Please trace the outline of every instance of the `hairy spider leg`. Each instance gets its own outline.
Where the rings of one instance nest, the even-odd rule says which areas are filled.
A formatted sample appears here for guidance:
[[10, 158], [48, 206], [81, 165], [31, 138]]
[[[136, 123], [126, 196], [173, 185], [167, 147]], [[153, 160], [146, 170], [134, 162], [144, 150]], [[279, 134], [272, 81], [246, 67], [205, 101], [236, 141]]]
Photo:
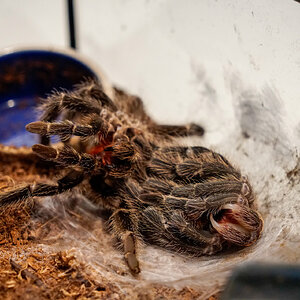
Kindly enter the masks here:
[[39, 134], [43, 136], [47, 136], [58, 135], [63, 143], [64, 142], [70, 139], [72, 135], [81, 137], [81, 138], [93, 136], [97, 134], [100, 136], [106, 136], [109, 126], [105, 120], [101, 120], [97, 115], [92, 114], [89, 119], [88, 124], [82, 125], [84, 124], [78, 124], [68, 120], [63, 121], [59, 122], [50, 122], [38, 121], [30, 123], [26, 126], [26, 130], [32, 133]]
[[50, 146], [46, 146], [41, 144], [33, 145], [32, 150], [39, 156], [44, 159], [48, 161], [52, 161], [60, 165], [65, 167], [72, 166], [76, 167], [77, 166], [89, 171], [93, 170], [97, 168], [101, 169], [101, 163], [97, 158], [92, 155], [85, 153], [78, 153], [72, 146], [66, 145], [61, 149], [56, 149]]
[[[153, 244], [164, 248], [173, 251], [176, 249], [176, 252], [189, 254], [193, 256], [210, 255], [219, 251], [220, 251], [220, 244], [216, 242], [216, 237], [208, 237], [201, 233], [201, 231], [197, 232], [195, 230], [192, 226], [189, 226], [185, 220], [179, 220], [180, 216], [180, 212], [174, 212], [174, 214], [170, 216], [164, 216], [160, 210], [157, 207], [149, 206], [141, 212], [141, 216], [138, 223], [138, 231], [141, 235], [146, 243]], [[184, 222], [183, 224], [179, 223], [182, 221]], [[195, 239], [200, 237], [200, 240]]]
[[[41, 121], [47, 122], [51, 122], [58, 118], [61, 112], [65, 110], [67, 116], [76, 116], [78, 113], [82, 115], [94, 114], [99, 115], [103, 107], [109, 107], [112, 111], [116, 110], [116, 107], [112, 100], [104, 93], [100, 85], [95, 82], [93, 82], [85, 87], [84, 84], [81, 85], [78, 91], [70, 93], [71, 92], [59, 92], [55, 93], [44, 100], [40, 108], [44, 112], [41, 117]], [[50, 138], [46, 135], [41, 135], [41, 143], [47, 145], [50, 143]]]
[[[197, 152], [200, 149], [196, 149], [196, 152], [191, 148], [191, 150], [181, 150], [176, 154], [176, 148], [165, 148], [166, 154], [173, 155], [175, 162], [171, 162], [168, 156], [153, 156], [147, 168], [148, 175], [153, 176], [163, 177], [170, 180], [181, 181], [184, 183], [189, 182], [199, 182], [212, 180], [216, 180], [218, 178], [222, 179], [224, 176], [231, 177], [230, 179], [236, 180], [240, 180], [241, 176], [240, 172], [238, 171], [221, 155], [211, 151], [206, 151], [206, 148], [202, 148], [200, 152]], [[187, 151], [192, 152], [188, 155]]]
[[199, 136], [203, 136], [204, 132], [204, 131], [203, 127], [193, 123], [189, 124], [181, 125], [170, 125], [152, 124], [149, 128], [150, 131], [157, 135], [165, 136], [178, 137]]
[[102, 106], [109, 107], [112, 111], [116, 111], [118, 109], [117, 108], [115, 104], [107, 95], [104, 91], [102, 86], [99, 81], [93, 80], [91, 81], [85, 81], [79, 84], [75, 85], [76, 92], [83, 97], [90, 97], [93, 99], [97, 100], [101, 105]]
[[54, 185], [43, 183], [34, 183], [17, 187], [9, 191], [0, 193], [0, 207], [4, 207], [4, 206], [16, 204], [29, 198], [35, 197], [39, 197], [50, 196], [62, 193], [76, 186], [81, 183], [84, 177], [82, 172], [74, 170], [72, 170], [66, 175], [58, 180], [56, 184]]
[[171, 181], [164, 181], [158, 178], [150, 178], [145, 181], [142, 186], [143, 187], [143, 191], [140, 196], [141, 200], [149, 199], [158, 201], [174, 209], [184, 209], [185, 213], [189, 216], [189, 219], [199, 219], [205, 211], [214, 211], [225, 203], [230, 203], [240, 195], [242, 195], [243, 187], [243, 183], [238, 181], [234, 182], [230, 181], [214, 181], [206, 183], [195, 183], [185, 184], [175, 183]]
[[149, 123], [148, 124], [149, 131], [156, 135], [168, 138], [169, 137], [175, 137], [194, 136], [192, 135], [198, 136], [202, 136], [204, 133], [204, 129], [200, 126], [193, 123], [189, 124], [181, 125], [162, 125], [158, 124], [152, 120], [146, 112], [142, 100], [138, 97], [130, 95], [124, 93], [120, 88], [115, 88], [116, 101], [122, 110], [143, 122]]
[[[165, 247], [170, 250], [179, 249], [179, 252], [196, 256], [205, 255], [210, 255], [219, 252], [222, 247], [222, 242], [220, 236], [212, 235], [200, 227], [195, 227], [195, 221], [187, 219], [183, 210], [188, 199], [177, 199], [178, 203], [173, 203], [174, 198], [163, 193], [162, 189], [154, 193], [145, 193], [132, 181], [126, 184], [125, 199], [125, 205], [132, 213], [124, 212], [118, 215], [119, 219], [119, 223], [124, 224], [127, 230], [132, 230], [146, 242], [150, 244], [154, 244]], [[161, 210], [160, 207], [169, 207], [169, 210], [165, 211]], [[134, 226], [131, 224], [138, 224]]]

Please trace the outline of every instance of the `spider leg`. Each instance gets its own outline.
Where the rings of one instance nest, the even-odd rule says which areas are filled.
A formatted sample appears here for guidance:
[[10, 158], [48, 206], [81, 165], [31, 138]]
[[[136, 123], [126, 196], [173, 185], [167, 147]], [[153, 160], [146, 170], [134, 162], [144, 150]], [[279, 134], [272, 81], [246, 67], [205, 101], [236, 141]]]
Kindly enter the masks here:
[[50, 146], [46, 146], [41, 144], [37, 144], [32, 146], [32, 150], [39, 156], [48, 161], [52, 161], [59, 164], [59, 165], [67, 167], [71, 165], [72, 166], [77, 166], [90, 171], [96, 167], [101, 168], [99, 160], [92, 155], [85, 153], [78, 153], [72, 146], [66, 145], [61, 149], [56, 149]]
[[102, 121], [97, 115], [92, 115], [92, 118], [89, 120], [88, 125], [77, 124], [73, 122], [68, 120], [59, 122], [50, 122], [38, 121], [30, 123], [26, 126], [26, 130], [32, 133], [40, 134], [40, 135], [48, 137], [52, 135], [58, 135], [63, 142], [68, 141], [72, 135], [76, 136], [85, 137], [93, 136], [100, 133], [104, 136], [107, 134], [109, 126], [106, 121]]
[[184, 179], [197, 180], [201, 181], [210, 179], [221, 178], [225, 176], [232, 176], [233, 179], [238, 180], [241, 176], [240, 172], [235, 169], [231, 166], [220, 162], [208, 162], [196, 161], [192, 159], [188, 159], [180, 163], [176, 164], [175, 171], [176, 175], [184, 180]]
[[[165, 177], [167, 179], [173, 180], [176, 176], [180, 176], [177, 172], [177, 165], [183, 166], [183, 163], [189, 159], [193, 162], [190, 165], [190, 170], [193, 166], [194, 172], [200, 171], [198, 168], [199, 164], [201, 168], [202, 156], [212, 155], [212, 151], [204, 147], [198, 146], [190, 147], [170, 146], [159, 148], [158, 152], [163, 154], [163, 157], [156, 157], [154, 156], [151, 160], [147, 169], [148, 174], [161, 177]], [[174, 157], [173, 161], [176, 163], [172, 163], [169, 158]], [[169, 159], [164, 159], [166, 155]]]
[[50, 196], [62, 193], [67, 190], [72, 188], [82, 182], [83, 178], [83, 173], [72, 169], [69, 173], [57, 181], [58, 182], [54, 185], [43, 183], [36, 183], [20, 186], [6, 192], [0, 193], [0, 207], [16, 204], [29, 198], [33, 197], [37, 197]]
[[[175, 250], [183, 253], [184, 252], [194, 255], [211, 255], [221, 250], [222, 242], [219, 234], [211, 234], [205, 227], [207, 222], [202, 223], [199, 218], [206, 208], [206, 204], [205, 200], [197, 199], [196, 203], [199, 204], [198, 210], [195, 218], [190, 217], [189, 205], [194, 199], [175, 197], [171, 195], [173, 187], [170, 185], [157, 182], [155, 191], [151, 192], [140, 191], [136, 189], [136, 185], [132, 183], [127, 183], [127, 192], [131, 197], [137, 199], [133, 202], [136, 209], [136, 213], [141, 215], [138, 219], [138, 231], [145, 240], [147, 242], [159, 245], [171, 250]], [[164, 213], [160, 208], [161, 206], [169, 208]], [[150, 180], [155, 181], [155, 179]]]
[[101, 109], [101, 105], [97, 102], [93, 101], [88, 97], [84, 98], [75, 93], [63, 92], [59, 92], [61, 93], [56, 93], [48, 97], [41, 106], [41, 110], [44, 112], [41, 117], [41, 121], [49, 122], [55, 120], [59, 115], [63, 109], [70, 111], [79, 112], [85, 114], [95, 113], [99, 114]]
[[118, 105], [122, 110], [140, 120], [149, 124], [149, 130], [156, 135], [168, 137], [172, 136], [177, 137], [197, 135], [195, 136], [201, 136], [204, 134], [204, 130], [201, 126], [194, 124], [188, 124], [180, 126], [181, 125], [163, 125], [157, 124], [149, 117], [144, 108], [143, 102], [140, 98], [126, 93], [120, 89], [114, 87], [116, 98], [117, 103], [118, 101]]
[[240, 198], [242, 202], [245, 188], [245, 183], [237, 180], [233, 181], [215, 180], [211, 182], [184, 184], [173, 183], [173, 181], [163, 180], [155, 178], [148, 178], [143, 184], [143, 189], [139, 196], [140, 200], [151, 205], [166, 205], [174, 210], [179, 209], [183, 209], [190, 220], [197, 220], [202, 216], [204, 212], [215, 212], [226, 203], [230, 203], [235, 201], [235, 199]]
[[182, 146], [184, 147], [178, 146], [168, 147], [163, 147], [159, 149], [161, 153], [167, 154], [168, 155], [179, 156], [184, 159], [188, 158], [188, 159], [204, 161], [212, 160], [216, 160], [221, 163], [226, 165], [232, 168], [231, 164], [229, 162], [225, 157], [218, 153], [212, 151], [207, 148], [199, 146], [187, 146], [189, 147]]
[[[114, 103], [103, 91], [100, 85], [93, 81], [87, 85], [86, 83], [78, 86], [78, 90], [75, 92], [63, 92], [55, 93], [47, 98], [44, 102], [40, 108], [43, 112], [41, 117], [41, 121], [47, 122], [51, 122], [58, 118], [58, 117], [62, 111], [65, 111], [68, 117], [72, 116], [74, 117], [79, 114], [85, 116], [90, 114], [94, 114], [99, 115], [103, 107], [107, 107], [114, 111], [117, 109]], [[41, 143], [47, 145], [48, 145], [50, 141], [49, 137], [45, 135], [41, 137]]]
[[192, 221], [195, 220], [199, 220], [205, 212], [205, 216], [212, 212], [217, 212], [220, 207], [227, 203], [231, 203], [237, 199], [239, 191], [234, 192], [236, 193], [230, 191], [221, 193], [217, 190], [215, 195], [212, 190], [210, 194], [202, 194], [195, 196], [195, 192], [197, 189], [197, 187], [189, 187], [181, 186], [174, 189], [168, 194], [164, 194], [158, 189], [155, 191], [150, 191], [144, 190], [138, 197], [140, 202], [144, 204], [158, 206], [162, 205], [168, 207], [173, 210], [183, 210], [187, 216], [188, 219]]
[[[240, 180], [242, 174], [237, 170], [221, 155], [202, 147], [166, 147], [161, 150], [164, 155], [160, 156], [153, 156], [147, 168], [148, 175], [162, 177], [169, 180], [182, 181], [186, 182], [189, 181], [194, 182], [196, 181], [201, 182], [205, 180], [207, 181], [211, 179], [222, 178], [225, 176], [234, 180]], [[170, 156], [174, 157], [173, 162], [170, 161]], [[167, 158], [163, 156], [167, 155]]]
[[145, 111], [144, 106], [142, 101], [139, 97], [131, 95], [126, 93], [122, 90], [118, 88], [115, 87], [114, 90], [115, 95], [115, 99], [117, 103], [119, 108], [126, 113], [138, 119], [143, 122], [146, 122], [151, 124], [154, 123]]
[[67, 109], [69, 111], [79, 112], [82, 114], [94, 113], [99, 114], [103, 107], [108, 107], [113, 110], [117, 109], [113, 101], [105, 94], [100, 85], [93, 81], [91, 83], [78, 85], [76, 92], [61, 92], [55, 93], [46, 99], [40, 109], [44, 112], [40, 119], [43, 121], [51, 121], [57, 118], [59, 114], [63, 109]]
[[176, 210], [171, 213], [169, 224], [168, 222], [169, 229], [175, 236], [180, 236], [180, 239], [184, 239], [188, 240], [188, 243], [192, 243], [192, 245], [198, 244], [199, 246], [203, 246], [202, 253], [206, 255], [210, 255], [220, 251], [222, 247], [220, 235], [217, 234], [213, 235], [207, 231], [200, 228], [197, 228], [188, 223], [183, 215], [182, 211]]
[[241, 192], [243, 185], [240, 181], [229, 181], [223, 180], [219, 181], [215, 181], [202, 183], [189, 184], [183, 185], [178, 185], [173, 188], [170, 194], [173, 196], [178, 197], [197, 198], [202, 197], [200, 198], [215, 196], [219, 194], [224, 195], [230, 193], [235, 193], [237, 194]]
[[150, 206], [145, 209], [141, 212], [142, 216], [139, 218], [138, 231], [146, 242], [150, 244], [155, 244], [169, 250], [189, 254], [193, 256], [211, 255], [219, 251], [221, 245], [217, 236], [210, 236], [202, 231], [198, 231], [185, 221], [180, 212], [175, 212], [170, 216], [164, 216], [157, 208]]
[[154, 124], [149, 127], [149, 130], [156, 134], [156, 135], [168, 137], [168, 136], [175, 137], [199, 136], [203, 136], [204, 132], [204, 129], [200, 126], [196, 124], [192, 123], [191, 124], [181, 125], [166, 125]]
[[[77, 111], [85, 115], [94, 113], [99, 114], [101, 110], [99, 103], [95, 103], [88, 98], [83, 98], [75, 93], [59, 92], [61, 93], [56, 93], [48, 97], [44, 102], [40, 108], [43, 112], [43, 113], [40, 119], [45, 122], [51, 122], [58, 118], [58, 117], [63, 110], [66, 110], [69, 114], [73, 112], [75, 117]], [[49, 145], [51, 139], [46, 135], [41, 135], [41, 143], [45, 145]]]
[[111, 110], [116, 111], [117, 109], [116, 105], [114, 103], [107, 95], [103, 90], [101, 84], [96, 81], [92, 81], [84, 82], [80, 84], [76, 85], [76, 92], [83, 97], [90, 97], [90, 98], [95, 100], [101, 104], [101, 106], [105, 106], [110, 108]]
[[104, 148], [102, 146], [93, 148], [90, 150], [90, 154], [84, 152], [78, 153], [71, 145], [65, 145], [60, 150], [53, 147], [40, 144], [37, 144], [32, 147], [34, 153], [46, 160], [55, 162], [63, 166], [77, 166], [89, 171], [97, 169], [99, 171], [104, 171], [111, 175], [111, 176], [120, 178], [128, 176], [129, 172], [138, 170], [133, 168], [137, 165], [149, 154], [146, 146], [142, 143], [140, 147], [134, 147], [133, 143], [127, 139], [123, 140], [121, 139], [111, 145]]
[[109, 218], [110, 227], [113, 233], [121, 243], [123, 248], [124, 254], [124, 259], [128, 267], [133, 274], [136, 275], [140, 272], [139, 262], [136, 256], [136, 238], [133, 232], [133, 227], [131, 217], [133, 214], [128, 211], [129, 210], [123, 209], [119, 209]]
[[204, 153], [208, 153], [212, 151], [207, 148], [199, 146], [169, 146], [167, 147], [163, 147], [159, 149], [161, 153], [163, 153], [167, 155], [178, 155], [183, 158], [199, 157], [200, 156]]

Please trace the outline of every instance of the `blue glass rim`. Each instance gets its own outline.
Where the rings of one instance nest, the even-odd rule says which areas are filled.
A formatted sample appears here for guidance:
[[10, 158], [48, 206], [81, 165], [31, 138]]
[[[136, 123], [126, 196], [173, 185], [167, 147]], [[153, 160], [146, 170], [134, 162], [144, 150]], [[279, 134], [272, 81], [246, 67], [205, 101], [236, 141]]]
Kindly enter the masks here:
[[18, 146], [27, 145], [31, 145], [36, 141], [32, 135], [25, 131], [25, 125], [37, 119], [36, 108], [41, 98], [45, 98], [54, 90], [72, 90], [74, 85], [88, 79], [100, 80], [95, 71], [78, 56], [75, 51], [58, 51], [50, 49], [21, 49], [3, 53], [0, 57], [0, 143]]

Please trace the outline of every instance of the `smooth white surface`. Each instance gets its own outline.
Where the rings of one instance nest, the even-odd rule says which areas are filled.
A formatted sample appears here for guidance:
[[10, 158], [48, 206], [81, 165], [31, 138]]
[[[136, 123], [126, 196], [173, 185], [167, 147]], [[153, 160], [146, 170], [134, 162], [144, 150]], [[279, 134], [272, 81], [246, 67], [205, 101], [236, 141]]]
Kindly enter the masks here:
[[66, 31], [67, 22], [65, 19], [65, 1], [61, 0], [25, 0], [0, 0], [0, 49], [13, 46], [49, 46], [66, 47], [67, 43]]
[[[194, 0], [185, 1], [179, 0], [151, 1], [108, 1], [89, 0], [78, 2], [78, 14], [80, 22], [80, 48], [82, 52], [101, 64], [113, 81], [144, 98], [152, 114], [163, 121], [167, 110], [170, 121], [182, 122], [187, 118], [196, 118], [190, 110], [190, 104], [201, 101], [212, 89], [220, 104], [231, 96], [227, 88], [227, 72], [228, 68], [240, 74], [249, 84], [260, 87], [266, 84], [275, 86], [284, 101], [288, 103], [287, 108], [294, 123], [299, 119], [298, 109], [300, 86], [300, 4], [294, 1], [270, 0], [260, 0], [248, 1], [242, 0], [220, 1], [204, 0], [200, 1]], [[202, 78], [206, 87], [200, 87]]]
[[[226, 107], [230, 97], [226, 79], [228, 69], [239, 74], [255, 87], [261, 87], [266, 84], [274, 86], [278, 91], [286, 105], [290, 121], [294, 124], [299, 121], [300, 85], [300, 4], [292, 0], [232, 0], [228, 1], [208, 0], [161, 0], [151, 1], [132, 0], [128, 1], [118, 0], [111, 1], [99, 0], [76, 0], [75, 4], [77, 21], [77, 34], [79, 50], [101, 67], [109, 76], [111, 80], [130, 91], [143, 97], [152, 115], [161, 121], [170, 122], [183, 122], [187, 119], [201, 121], [207, 118], [203, 115], [194, 115], [190, 108], [192, 104], [207, 100], [207, 93], [219, 100], [220, 105]], [[9, 46], [34, 45], [68, 47], [68, 32], [66, 14], [66, 1], [58, 0], [2, 0], [0, 4], [0, 49]], [[229, 117], [230, 111], [225, 116]]]

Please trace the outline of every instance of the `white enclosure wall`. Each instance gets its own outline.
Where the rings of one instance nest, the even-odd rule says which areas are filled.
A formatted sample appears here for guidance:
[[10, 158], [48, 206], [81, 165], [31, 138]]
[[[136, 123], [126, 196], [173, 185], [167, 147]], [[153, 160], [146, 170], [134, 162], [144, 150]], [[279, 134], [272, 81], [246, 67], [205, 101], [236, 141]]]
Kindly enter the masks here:
[[[207, 93], [212, 93], [220, 100], [226, 98], [226, 80], [223, 75], [229, 70], [240, 73], [250, 84], [259, 85], [270, 84], [276, 88], [284, 101], [289, 103], [286, 108], [290, 113], [293, 123], [300, 118], [296, 115], [299, 101], [300, 55], [300, 4], [292, 0], [256, 0], [252, 1], [240, 0], [216, 1], [210, 0], [162, 0], [148, 1], [132, 0], [128, 1], [118, 0], [111, 1], [103, 0], [76, 0], [75, 4], [77, 21], [77, 37], [80, 51], [101, 66], [109, 76], [112, 81], [143, 97], [151, 113], [160, 119], [164, 119], [166, 109], [170, 121], [182, 122], [187, 118], [195, 118], [194, 109], [190, 110], [190, 103], [195, 103]], [[58, 0], [2, 0], [0, 4], [0, 49], [9, 46], [36, 45], [66, 47], [68, 43], [67, 32], [66, 1]], [[180, 115], [177, 110], [170, 107], [170, 103], [179, 108]], [[208, 87], [201, 86], [204, 81]]]

